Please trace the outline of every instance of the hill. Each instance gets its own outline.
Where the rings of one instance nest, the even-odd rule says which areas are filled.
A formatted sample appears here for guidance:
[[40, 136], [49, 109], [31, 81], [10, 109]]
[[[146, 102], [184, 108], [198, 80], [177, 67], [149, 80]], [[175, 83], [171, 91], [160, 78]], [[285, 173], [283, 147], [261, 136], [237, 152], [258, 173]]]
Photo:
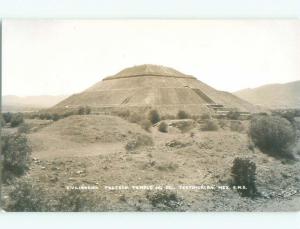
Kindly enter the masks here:
[[237, 96], [255, 105], [258, 105], [273, 109], [299, 108], [300, 108], [300, 81], [289, 82], [291, 83], [279, 84], [271, 84], [262, 86], [257, 88], [240, 90], [234, 93]]

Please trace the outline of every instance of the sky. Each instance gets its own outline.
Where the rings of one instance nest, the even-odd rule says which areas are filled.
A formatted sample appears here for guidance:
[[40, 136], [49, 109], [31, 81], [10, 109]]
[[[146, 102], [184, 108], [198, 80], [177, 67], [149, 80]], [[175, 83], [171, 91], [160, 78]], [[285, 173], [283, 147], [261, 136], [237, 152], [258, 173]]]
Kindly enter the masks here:
[[300, 80], [300, 20], [295, 20], [8, 20], [3, 22], [2, 31], [2, 63], [3, 67], [2, 82], [2, 94], [23, 96], [36, 95], [67, 95], [80, 92], [91, 86], [106, 77], [115, 74], [124, 68], [142, 64], [156, 64], [171, 67], [186, 74], [191, 75], [217, 89], [231, 92], [246, 88], [252, 88], [266, 84], [287, 82]]

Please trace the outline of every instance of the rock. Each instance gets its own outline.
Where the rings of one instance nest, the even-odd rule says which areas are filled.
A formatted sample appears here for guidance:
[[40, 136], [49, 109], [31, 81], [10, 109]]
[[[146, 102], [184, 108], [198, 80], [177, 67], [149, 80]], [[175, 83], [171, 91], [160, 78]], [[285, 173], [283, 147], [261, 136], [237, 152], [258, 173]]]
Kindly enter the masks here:
[[80, 170], [76, 171], [76, 175], [77, 173], [79, 175], [84, 173], [84, 171], [83, 170]]

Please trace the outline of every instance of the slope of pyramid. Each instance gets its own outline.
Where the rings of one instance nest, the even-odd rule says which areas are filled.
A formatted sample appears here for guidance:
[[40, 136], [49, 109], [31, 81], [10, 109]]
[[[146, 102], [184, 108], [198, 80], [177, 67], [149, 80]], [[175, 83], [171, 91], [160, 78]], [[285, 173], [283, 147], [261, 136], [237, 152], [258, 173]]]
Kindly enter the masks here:
[[147, 110], [153, 108], [157, 109], [163, 114], [175, 114], [180, 110], [184, 110], [192, 114], [199, 114], [211, 111], [210, 107], [219, 107], [234, 108], [240, 111], [255, 112], [255, 107], [249, 103], [227, 92], [218, 91], [198, 80], [192, 76], [184, 74], [174, 69], [162, 66], [154, 65], [140, 65], [125, 69], [115, 75], [107, 77], [81, 93], [73, 95], [56, 105], [54, 109], [64, 108], [69, 109], [75, 108], [81, 106], [90, 106], [94, 112], [108, 112], [116, 110], [125, 109], [141, 111]]

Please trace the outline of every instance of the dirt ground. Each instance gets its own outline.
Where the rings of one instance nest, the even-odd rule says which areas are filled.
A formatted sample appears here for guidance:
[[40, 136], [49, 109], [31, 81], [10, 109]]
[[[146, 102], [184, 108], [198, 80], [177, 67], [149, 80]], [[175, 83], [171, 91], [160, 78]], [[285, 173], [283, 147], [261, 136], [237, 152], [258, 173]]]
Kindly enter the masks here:
[[[50, 194], [56, 190], [66, 191], [66, 187], [72, 187], [87, 186], [96, 188], [96, 190], [86, 190], [102, 198], [103, 211], [163, 211], [161, 207], [153, 205], [147, 196], [168, 189], [166, 192], [176, 193], [180, 204], [168, 210], [175, 211], [299, 211], [300, 201], [300, 164], [299, 159], [293, 162], [276, 159], [263, 153], [258, 149], [249, 147], [249, 139], [247, 133], [248, 121], [242, 121], [243, 130], [235, 131], [230, 130], [230, 120], [222, 120], [223, 127], [215, 131], [203, 131], [200, 124], [192, 120], [185, 120], [192, 123], [189, 129], [183, 132], [176, 127], [176, 120], [168, 120], [169, 128], [167, 133], [158, 132], [158, 125], [152, 127], [148, 133], [137, 124], [128, 122], [118, 117], [98, 115], [70, 116], [56, 122], [50, 122], [37, 128], [28, 135], [33, 150], [30, 168], [27, 174], [19, 179], [26, 180], [41, 185]], [[253, 199], [240, 196], [237, 191], [229, 187], [231, 177], [230, 172], [233, 161], [237, 157], [248, 158], [257, 165], [257, 188], [261, 195]], [[154, 145], [142, 146], [132, 150], [126, 150], [126, 144], [142, 135], [153, 137]], [[9, 186], [4, 189], [9, 191]]]

